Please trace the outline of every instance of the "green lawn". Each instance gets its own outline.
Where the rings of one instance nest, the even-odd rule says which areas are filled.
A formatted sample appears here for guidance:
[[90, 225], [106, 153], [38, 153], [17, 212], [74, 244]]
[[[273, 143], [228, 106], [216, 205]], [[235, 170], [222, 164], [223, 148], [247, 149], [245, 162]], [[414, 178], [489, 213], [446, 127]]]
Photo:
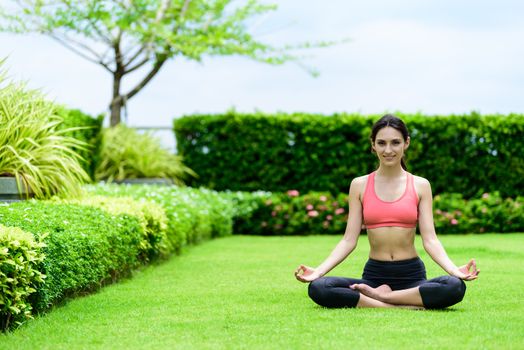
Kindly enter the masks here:
[[[187, 349], [336, 349], [524, 349], [524, 307], [522, 298], [524, 287], [524, 234], [490, 235], [440, 236], [450, 256], [458, 264], [464, 263], [471, 257], [475, 257], [482, 272], [478, 281], [469, 282], [465, 300], [447, 311], [416, 311], [400, 309], [347, 309], [331, 310], [318, 307], [307, 296], [307, 285], [295, 281], [293, 271], [299, 263], [315, 265], [325, 258], [340, 238], [331, 236], [287, 237], [256, 237], [236, 236], [214, 240], [189, 249], [182, 255], [160, 265], [146, 268], [136, 273], [133, 278], [105, 288], [96, 294], [74, 300], [44, 316], [30, 322], [11, 334], [0, 336], [0, 349], [170, 349], [174, 348]], [[331, 275], [360, 276], [368, 251], [366, 237], [361, 237], [360, 244], [350, 258], [333, 271]], [[442, 275], [442, 271], [423, 253], [418, 240], [417, 244], [428, 271], [428, 277]]]

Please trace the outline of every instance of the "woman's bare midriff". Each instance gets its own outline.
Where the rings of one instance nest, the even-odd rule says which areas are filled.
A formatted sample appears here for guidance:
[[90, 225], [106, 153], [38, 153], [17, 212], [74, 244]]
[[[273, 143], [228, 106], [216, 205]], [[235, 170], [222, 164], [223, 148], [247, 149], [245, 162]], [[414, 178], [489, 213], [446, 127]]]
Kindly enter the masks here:
[[418, 256], [414, 244], [416, 228], [390, 227], [378, 227], [380, 228], [368, 229], [367, 234], [370, 246], [370, 250], [369, 257], [376, 260], [387, 261], [393, 261], [410, 259]]

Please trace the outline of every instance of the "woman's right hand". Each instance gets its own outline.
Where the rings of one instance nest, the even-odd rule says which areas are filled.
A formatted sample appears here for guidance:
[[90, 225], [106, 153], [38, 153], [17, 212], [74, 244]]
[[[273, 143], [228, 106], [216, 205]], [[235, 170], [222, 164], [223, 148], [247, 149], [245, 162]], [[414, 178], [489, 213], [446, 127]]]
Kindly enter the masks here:
[[303, 265], [300, 265], [295, 271], [295, 276], [298, 281], [306, 283], [311, 282], [322, 276], [317, 273], [315, 269], [311, 267]]

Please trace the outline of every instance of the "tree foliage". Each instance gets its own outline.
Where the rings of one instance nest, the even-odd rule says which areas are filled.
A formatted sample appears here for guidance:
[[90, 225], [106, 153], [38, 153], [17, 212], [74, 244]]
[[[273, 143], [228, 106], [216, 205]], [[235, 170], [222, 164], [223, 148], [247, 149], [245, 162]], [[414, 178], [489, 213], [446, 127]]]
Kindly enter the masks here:
[[[331, 43], [301, 44], [279, 47], [262, 42], [254, 36], [252, 26], [256, 17], [276, 9], [276, 5], [264, 4], [257, 0], [240, 1], [228, 0], [3, 0], [0, 6], [0, 30], [15, 33], [39, 33], [49, 36], [87, 60], [100, 65], [113, 76], [113, 88], [110, 106], [111, 112], [111, 126], [120, 123], [120, 113], [126, 102], [138, 93], [159, 71], [168, 60], [179, 56], [200, 62], [205, 55], [216, 56], [241, 55], [257, 61], [276, 65], [291, 61], [299, 62], [299, 57], [291, 52], [296, 49], [329, 45]], [[122, 77], [134, 72], [142, 74], [137, 83], [127, 91], [122, 91]]]

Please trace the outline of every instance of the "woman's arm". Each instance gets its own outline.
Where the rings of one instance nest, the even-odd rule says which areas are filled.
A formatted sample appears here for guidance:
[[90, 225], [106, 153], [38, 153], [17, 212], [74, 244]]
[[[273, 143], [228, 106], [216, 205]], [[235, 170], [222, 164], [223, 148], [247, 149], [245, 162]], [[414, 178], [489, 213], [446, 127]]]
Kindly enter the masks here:
[[[436, 234], [434, 223], [432, 206], [433, 204], [432, 192], [430, 183], [426, 179], [418, 178], [421, 179], [418, 186], [420, 199], [419, 204], [419, 228], [423, 243], [423, 246], [426, 251], [436, 263], [442, 267], [447, 273], [462, 279], [469, 280], [476, 279], [479, 271], [477, 271], [475, 262], [473, 259], [466, 265], [458, 267], [451, 261]], [[472, 272], [469, 271], [470, 268], [474, 268]]]
[[351, 183], [349, 193], [349, 212], [347, 224], [344, 236], [331, 253], [317, 268], [312, 268], [304, 265], [300, 265], [295, 272], [295, 275], [298, 280], [302, 282], [310, 282], [326, 274], [346, 258], [356, 247], [362, 224], [362, 208], [360, 196], [362, 185], [362, 178], [356, 178]]

